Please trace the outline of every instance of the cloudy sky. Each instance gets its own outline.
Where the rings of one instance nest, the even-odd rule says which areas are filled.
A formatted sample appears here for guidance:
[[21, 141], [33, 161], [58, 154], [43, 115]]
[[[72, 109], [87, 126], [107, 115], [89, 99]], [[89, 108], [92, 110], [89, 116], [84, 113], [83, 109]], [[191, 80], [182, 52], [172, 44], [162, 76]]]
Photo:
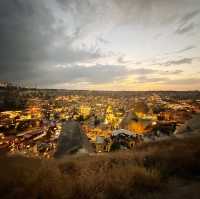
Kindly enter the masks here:
[[36, 85], [43, 88], [87, 89], [104, 90], [189, 90], [200, 89], [200, 0], [0, 0], [0, 80], [10, 81], [28, 85]]

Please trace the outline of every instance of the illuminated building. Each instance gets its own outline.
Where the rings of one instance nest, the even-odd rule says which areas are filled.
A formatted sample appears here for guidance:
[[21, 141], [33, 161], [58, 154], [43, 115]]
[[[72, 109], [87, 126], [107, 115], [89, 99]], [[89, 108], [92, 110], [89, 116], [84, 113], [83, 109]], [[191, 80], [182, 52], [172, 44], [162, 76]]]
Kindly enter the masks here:
[[128, 125], [128, 130], [132, 132], [141, 133], [141, 134], [145, 133], [149, 130], [152, 123], [149, 121], [148, 122], [144, 121], [140, 121], [136, 122], [132, 122], [129, 124]]
[[82, 106], [84, 105], [80, 106], [80, 113], [83, 117], [85, 119], [90, 115], [91, 111], [91, 107], [87, 106]]

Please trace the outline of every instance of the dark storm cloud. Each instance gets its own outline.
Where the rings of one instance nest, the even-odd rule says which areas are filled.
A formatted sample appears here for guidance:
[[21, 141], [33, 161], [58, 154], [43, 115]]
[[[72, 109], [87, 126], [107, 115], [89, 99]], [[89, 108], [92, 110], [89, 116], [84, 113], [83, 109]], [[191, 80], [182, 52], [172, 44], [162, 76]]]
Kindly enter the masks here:
[[[128, 70], [122, 65], [130, 61], [123, 58], [118, 59], [119, 65], [103, 65], [97, 64], [90, 67], [85, 67], [83, 62], [90, 63], [98, 58], [102, 58], [106, 55], [97, 46], [87, 47], [82, 44], [82, 41], [78, 43], [84, 36], [89, 37], [88, 40], [92, 40], [90, 36], [95, 32], [101, 32], [105, 26], [131, 25], [140, 24], [141, 21], [147, 23], [151, 20], [151, 25], [155, 23], [161, 19], [173, 21], [180, 17], [180, 13], [176, 15], [177, 8], [183, 9], [185, 3], [187, 4], [188, 0], [171, 0], [162, 1], [158, 0], [68, 0], [0, 0], [0, 79], [9, 80], [35, 81], [42, 85], [50, 83], [78, 82], [85, 81], [97, 83], [111, 82], [119, 78], [123, 78], [130, 74], [134, 75], [169, 74], [177, 74], [181, 71], [175, 71], [165, 72], [159, 70], [139, 68], [139, 69]], [[192, 29], [192, 20], [199, 14], [197, 10], [188, 13], [182, 17], [180, 23], [181, 25], [177, 33], [182, 34]], [[192, 63], [192, 59], [185, 58], [185, 59], [167, 62], [163, 64], [169, 66], [174, 64], [179, 65], [185, 63]], [[98, 42], [105, 45], [110, 43], [102, 37], [97, 37]], [[184, 52], [193, 48], [193, 46], [189, 46], [181, 51]], [[199, 4], [199, 0], [193, 0], [194, 6]], [[61, 64], [59, 65], [64, 67], [52, 67]], [[79, 45], [73, 45], [77, 42]]]
[[[172, 71], [162, 71], [158, 70], [141, 68], [133, 69], [130, 70], [123, 66], [119, 65], [101, 65], [99, 64], [90, 66], [90, 67], [82, 65], [74, 65], [68, 64], [70, 65], [59, 65], [49, 68], [49, 70], [45, 69], [41, 69], [39, 75], [38, 74], [32, 77], [36, 82], [38, 84], [46, 86], [55, 84], [74, 83], [88, 82], [93, 84], [112, 83], [113, 81], [123, 79], [127, 77], [128, 75], [141, 76], [149, 75], [150, 76], [154, 74], [155, 75], [159, 75], [159, 74], [163, 75], [178, 74], [182, 72], [183, 71], [178, 70]], [[158, 80], [155, 77], [154, 81]]]
[[95, 59], [102, 56], [99, 49], [87, 49], [73, 48], [72, 44], [77, 37], [79, 31], [77, 28], [73, 34], [65, 35], [66, 27], [61, 24], [58, 24], [56, 18], [49, 7], [48, 1], [42, 0], [0, 0], [0, 42], [1, 46], [0, 51], [0, 79], [10, 80], [15, 79], [23, 79], [24, 76], [32, 78], [33, 75], [38, 73], [41, 69], [42, 65], [57, 63], [57, 62], [62, 63], [64, 62], [71, 63], [79, 61]]
[[116, 79], [124, 77], [128, 74], [129, 71], [124, 67], [119, 65], [95, 65], [88, 67], [81, 65], [63, 65], [61, 66], [55, 67], [50, 70], [44, 75], [42, 79], [38, 76], [38, 82], [39, 80], [41, 84], [45, 84], [48, 82], [49, 84], [60, 83], [71, 83], [84, 82], [88, 82], [96, 84], [103, 83], [111, 82]]
[[30, 1], [8, 0], [10, 1], [4, 0], [0, 0], [0, 40], [1, 46], [0, 57], [1, 65], [4, 64], [10, 63], [10, 60], [12, 60], [12, 64], [14, 63], [31, 61], [36, 59], [41, 59], [44, 55], [44, 50], [43, 46], [46, 44], [46, 40], [42, 33], [42, 29], [43, 30], [49, 31], [49, 27], [54, 19], [48, 11], [44, 6], [42, 2], [36, 1]]

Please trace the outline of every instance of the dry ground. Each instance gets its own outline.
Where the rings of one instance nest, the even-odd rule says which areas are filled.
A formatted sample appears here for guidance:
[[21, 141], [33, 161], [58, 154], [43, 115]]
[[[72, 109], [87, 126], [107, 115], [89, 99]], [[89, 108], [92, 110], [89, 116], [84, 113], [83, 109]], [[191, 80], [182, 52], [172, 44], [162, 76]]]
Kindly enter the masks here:
[[81, 199], [85, 198], [94, 199], [108, 199], [112, 198], [119, 199], [133, 198], [140, 199], [172, 198], [177, 199], [181, 198], [200, 199], [200, 193], [200, 136], [190, 137], [191, 138], [176, 139], [144, 144], [138, 147], [133, 151], [116, 152], [102, 155], [82, 156], [70, 156], [60, 160], [51, 160], [29, 159], [22, 157], [0, 157], [0, 198], [5, 199], [9, 199], [13, 198], [18, 199], [26, 198], [31, 199], [59, 199], [66, 198]]

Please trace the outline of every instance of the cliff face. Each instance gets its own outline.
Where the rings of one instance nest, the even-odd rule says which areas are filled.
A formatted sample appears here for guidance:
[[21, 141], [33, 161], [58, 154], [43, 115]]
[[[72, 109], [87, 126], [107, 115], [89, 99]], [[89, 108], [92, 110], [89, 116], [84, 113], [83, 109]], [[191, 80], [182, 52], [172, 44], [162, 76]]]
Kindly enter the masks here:
[[78, 122], [72, 121], [68, 121], [63, 124], [63, 131], [60, 136], [58, 140], [58, 144], [57, 149], [54, 155], [55, 158], [59, 158], [65, 155], [66, 155], [78, 152], [80, 150], [88, 152], [92, 152], [93, 150], [92, 146], [87, 137], [82, 131]]

